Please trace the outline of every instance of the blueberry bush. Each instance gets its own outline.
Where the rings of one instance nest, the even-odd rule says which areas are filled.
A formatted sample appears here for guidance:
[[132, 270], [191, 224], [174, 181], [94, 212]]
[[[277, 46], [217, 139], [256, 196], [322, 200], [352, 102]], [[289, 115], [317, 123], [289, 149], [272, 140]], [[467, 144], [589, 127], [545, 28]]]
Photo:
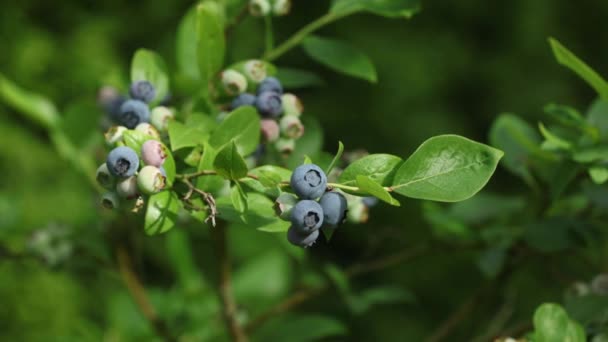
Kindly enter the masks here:
[[[556, 60], [588, 84], [595, 97], [587, 111], [551, 101], [535, 126], [530, 118], [504, 112], [478, 121], [465, 116], [446, 124], [435, 116], [433, 104], [444, 74], [458, 87], [452, 89], [459, 99], [468, 97], [463, 75], [453, 76], [445, 65], [461, 65], [457, 54], [449, 62], [421, 40], [410, 49], [396, 46], [404, 27], [415, 31], [418, 16], [441, 17], [443, 7], [424, 9], [417, 0], [336, 0], [318, 3], [284, 0], [206, 0], [162, 5], [115, 5], [125, 16], [91, 16], [77, 4], [65, 3], [79, 29], [65, 39], [66, 27], [56, 22], [57, 32], [39, 32], [16, 19], [27, 13], [27, 4], [7, 6], [4, 31], [17, 27], [15, 49], [6, 57], [12, 70], [0, 70], [0, 112], [11, 114], [0, 130], [7, 143], [0, 164], [7, 191], [0, 196], [0, 296], [5, 304], [0, 338], [11, 340], [311, 341], [316, 340], [608, 341], [608, 275], [606, 271], [605, 185], [608, 173], [608, 83], [595, 70], [553, 37], [548, 44]], [[533, 84], [515, 86], [511, 99], [523, 97], [538, 106]], [[384, 65], [400, 65], [408, 74], [395, 73]], [[377, 27], [353, 25], [358, 20], [372, 20]], [[511, 64], [497, 60], [499, 76]], [[490, 107], [494, 113], [506, 102], [497, 100]], [[416, 137], [400, 147], [402, 135]], [[474, 94], [473, 103], [483, 103], [483, 94]], [[482, 124], [481, 135], [468, 127]], [[424, 105], [416, 107], [416, 97], [424, 98]], [[63, 55], [62, 67], [51, 66]], [[418, 70], [428, 62], [428, 74]], [[539, 64], [550, 65], [548, 55]]]

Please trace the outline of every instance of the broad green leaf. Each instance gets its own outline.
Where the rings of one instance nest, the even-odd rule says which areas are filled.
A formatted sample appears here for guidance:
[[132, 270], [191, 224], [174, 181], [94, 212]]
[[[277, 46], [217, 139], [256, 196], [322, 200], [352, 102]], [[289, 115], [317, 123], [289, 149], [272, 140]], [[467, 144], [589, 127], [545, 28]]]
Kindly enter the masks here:
[[240, 213], [234, 208], [230, 196], [225, 196], [217, 198], [217, 207], [219, 212], [218, 217], [224, 220], [253, 229], [269, 232], [286, 232], [289, 227], [290, 223], [282, 220], [276, 216], [273, 207], [273, 203], [270, 199], [263, 195], [255, 192], [251, 192], [247, 194], [247, 206], [248, 210], [244, 213]]
[[549, 130], [543, 124], [539, 122], [538, 126], [542, 136], [546, 139], [541, 145], [541, 148], [548, 150], [569, 150], [572, 148], [572, 144], [568, 141], [560, 137]]
[[312, 72], [304, 70], [284, 67], [280, 67], [277, 71], [277, 78], [281, 80], [283, 87], [287, 89], [297, 89], [311, 87], [319, 87], [325, 85], [325, 81], [316, 74]]
[[[141, 150], [142, 146], [146, 141], [151, 140], [158, 140], [150, 136], [149, 136], [142, 132], [134, 130], [128, 130], [123, 133], [123, 138], [125, 145], [131, 148], [141, 157]], [[161, 143], [162, 147], [165, 154], [167, 156], [162, 166], [165, 170], [167, 175], [167, 180], [169, 185], [173, 184], [175, 178], [176, 170], [176, 166], [175, 161], [171, 152], [168, 147]]]
[[542, 342], [586, 342], [585, 332], [577, 322], [570, 320], [565, 310], [560, 305], [551, 303], [544, 303], [534, 313], [533, 321], [535, 330], [535, 341]]
[[153, 235], [163, 233], [173, 228], [177, 219], [177, 214], [180, 207], [179, 200], [174, 192], [170, 191], [163, 191], [149, 197], [145, 218], [145, 232], [149, 235]]
[[[221, 189], [226, 181], [220, 176], [213, 175], [209, 176], [202, 176], [197, 178], [196, 183], [197, 188], [209, 192], [215, 192]], [[213, 170], [214, 166], [214, 162], [216, 158], [218, 151], [206, 142], [203, 149], [203, 154], [199, 162], [199, 165], [197, 171]]]
[[534, 179], [531, 173], [530, 169], [537, 158], [548, 154], [548, 152], [542, 151], [539, 146], [541, 142], [541, 138], [538, 132], [529, 124], [515, 115], [509, 114], [502, 114], [499, 118], [494, 121], [490, 130], [489, 139], [491, 145], [504, 151], [505, 155], [502, 161], [502, 165], [515, 174], [521, 177], [530, 185], [534, 184]]
[[223, 122], [219, 125], [211, 136], [209, 142], [215, 149], [220, 149], [234, 140], [240, 154], [246, 156], [255, 151], [260, 141], [260, 120], [257, 112], [252, 106], [244, 106], [238, 108], [229, 114]]
[[342, 142], [340, 140], [338, 143], [338, 150], [335, 155], [332, 161], [329, 165], [325, 171], [327, 175], [328, 174], [329, 174], [337, 163], [338, 163], [344, 151], [344, 146]]
[[333, 317], [305, 314], [284, 314], [270, 321], [254, 334], [255, 340], [262, 341], [279, 341], [302, 342], [310, 342], [331, 339], [329, 338], [348, 334], [346, 326]]
[[420, 10], [420, 0], [334, 0], [331, 8], [329, 12], [339, 16], [344, 16], [359, 12], [369, 12], [378, 15], [388, 17], [402, 17], [409, 18]]
[[263, 165], [249, 171], [249, 174], [256, 176], [259, 178], [258, 180], [246, 177], [238, 180], [252, 190], [274, 198], [279, 196], [281, 191], [278, 186], [280, 182], [289, 182], [292, 171], [281, 167], [272, 165]]
[[197, 30], [197, 6], [193, 6], [182, 19], [178, 27], [176, 39], [176, 61], [179, 71], [193, 80], [197, 80], [200, 78], [197, 54], [197, 43], [198, 39]]
[[172, 150], [175, 151], [182, 148], [188, 147], [201, 146], [208, 140], [211, 132], [217, 124], [213, 119], [206, 115], [200, 114], [192, 114], [187, 120], [185, 124], [175, 120], [172, 120], [169, 124], [168, 131]]
[[553, 38], [549, 38], [549, 42], [553, 51], [554, 56], [559, 63], [570, 69], [589, 84], [598, 94], [602, 99], [608, 99], [608, 83], [590, 67], [564, 46], [560, 42]]
[[605, 141], [608, 137], [608, 101], [603, 99], [596, 99], [592, 104], [586, 114], [586, 118], [589, 124], [598, 130], [599, 130], [600, 137]]
[[370, 177], [363, 175], [357, 175], [356, 178], [357, 185], [362, 192], [369, 194], [376, 197], [381, 200], [391, 205], [400, 206], [400, 203], [390, 195], [390, 193], [381, 185], [374, 181]]
[[582, 147], [572, 152], [572, 159], [577, 162], [582, 163], [591, 163], [595, 162], [608, 161], [608, 144], [600, 144], [591, 146]]
[[599, 166], [597, 167], [590, 167], [588, 170], [590, 177], [594, 183], [599, 185], [604, 184], [607, 180], [608, 182], [608, 168]]
[[581, 114], [574, 108], [562, 105], [552, 103], [545, 106], [544, 110], [546, 114], [561, 124], [565, 126], [575, 128], [589, 135], [595, 142], [599, 137], [599, 133], [598, 129], [589, 124]]
[[474, 195], [487, 183], [494, 172], [503, 152], [489, 146], [455, 135], [442, 135], [428, 139], [400, 166], [394, 178], [392, 187], [394, 191], [403, 195], [414, 198], [448, 202], [455, 202], [464, 200]]
[[388, 154], [371, 154], [355, 161], [348, 166], [342, 173], [339, 178], [339, 182], [343, 184], [356, 184], [356, 176], [360, 175], [367, 176], [375, 182], [383, 186], [388, 186], [392, 184], [394, 176], [399, 166], [403, 160], [399, 157]]
[[220, 175], [231, 180], [237, 180], [247, 175], [248, 168], [244, 159], [238, 152], [236, 145], [233, 140], [232, 144], [226, 146], [218, 152], [214, 162], [214, 168], [218, 173]]
[[197, 6], [196, 31], [197, 31], [196, 54], [198, 61], [198, 67], [203, 87], [203, 95], [208, 94], [208, 85], [220, 70], [223, 64], [225, 51], [225, 40], [223, 24], [223, 15], [220, 6], [213, 2], [205, 2]]
[[165, 98], [169, 91], [169, 78], [165, 64], [161, 57], [154, 52], [146, 49], [138, 49], [133, 58], [131, 66], [131, 81], [134, 82], [144, 80], [151, 82], [156, 91], [154, 102], [158, 102]]
[[237, 181], [231, 191], [231, 200], [233, 205], [237, 212], [242, 213], [246, 212], [247, 210], [247, 196], [246, 194], [241, 187]]
[[0, 98], [9, 106], [39, 124], [48, 129], [54, 127], [60, 120], [56, 107], [50, 100], [43, 96], [23, 89], [11, 81], [0, 74]]
[[354, 77], [363, 79], [373, 83], [377, 81], [376, 71], [372, 63], [368, 57], [348, 44], [338, 40], [331, 39], [314, 36], [309, 36], [303, 40], [302, 44], [305, 51], [309, 56], [318, 62], [338, 72]]

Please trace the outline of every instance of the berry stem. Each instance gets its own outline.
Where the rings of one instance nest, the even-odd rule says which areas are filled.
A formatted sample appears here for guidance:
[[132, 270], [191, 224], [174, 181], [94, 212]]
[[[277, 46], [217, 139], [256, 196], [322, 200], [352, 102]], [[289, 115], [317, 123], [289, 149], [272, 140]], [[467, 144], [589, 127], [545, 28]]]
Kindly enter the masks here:
[[273, 33], [272, 16], [268, 15], [264, 17], [265, 25], [265, 54], [269, 53], [273, 49], [274, 45], [274, 37]]

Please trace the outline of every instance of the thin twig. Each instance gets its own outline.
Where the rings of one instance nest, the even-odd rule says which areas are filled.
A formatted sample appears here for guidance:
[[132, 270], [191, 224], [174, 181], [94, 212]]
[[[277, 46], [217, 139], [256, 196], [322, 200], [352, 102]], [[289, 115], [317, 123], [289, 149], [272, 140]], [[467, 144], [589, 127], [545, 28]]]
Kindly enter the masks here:
[[144, 288], [137, 276], [131, 268], [131, 261], [129, 255], [124, 247], [118, 247], [116, 251], [119, 270], [123, 280], [129, 292], [133, 298], [140, 311], [150, 324], [159, 337], [166, 341], [177, 341], [170, 333], [165, 321], [160, 318], [150, 301]]
[[[300, 290], [271, 308], [252, 320], [246, 325], [245, 330], [249, 333], [262, 325], [271, 318], [291, 310], [303, 303], [321, 294], [330, 288], [329, 283], [325, 283], [316, 287]], [[365, 263], [356, 264], [351, 266], [344, 271], [347, 278], [351, 278], [363, 275], [413, 260], [414, 259], [425, 254], [429, 250], [429, 246], [422, 246], [406, 250]]]
[[231, 268], [230, 261], [227, 249], [227, 226], [224, 225], [212, 231], [216, 239], [215, 243], [219, 269], [219, 291], [222, 304], [224, 321], [231, 336], [233, 341], [238, 342], [245, 342], [248, 340], [244, 330], [239, 323], [237, 317], [237, 305], [231, 289]]
[[195, 193], [199, 194], [208, 205], [209, 213], [209, 217], [204, 221], [206, 222], [210, 220], [214, 228], [216, 225], [216, 218], [218, 214], [216, 203], [213, 195], [207, 192], [201, 190], [195, 187], [188, 177], [184, 177], [179, 180], [188, 186], [188, 190], [185, 196], [182, 198], [185, 203], [193, 209], [200, 210], [190, 202], [191, 196]]
[[483, 291], [483, 287], [479, 287], [473, 294], [470, 298], [466, 301], [440, 325], [438, 329], [430, 337], [426, 339], [426, 342], [437, 342], [442, 340], [446, 338], [458, 324], [468, 316], [474, 308], [476, 304], [479, 300]]

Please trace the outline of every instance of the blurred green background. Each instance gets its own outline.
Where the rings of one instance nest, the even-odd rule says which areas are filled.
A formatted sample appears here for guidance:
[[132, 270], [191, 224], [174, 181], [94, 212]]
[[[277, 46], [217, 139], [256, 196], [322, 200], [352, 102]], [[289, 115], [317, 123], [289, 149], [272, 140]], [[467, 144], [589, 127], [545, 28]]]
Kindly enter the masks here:
[[[608, 2], [585, 0], [574, 2], [541, 0], [497, 2], [469, 1], [423, 1], [423, 10], [411, 20], [392, 20], [369, 15], [355, 15], [318, 31], [320, 35], [339, 37], [366, 52], [377, 67], [379, 81], [376, 85], [339, 75], [309, 60], [298, 47], [276, 62], [280, 66], [298, 67], [316, 72], [327, 82], [324, 87], [297, 91], [305, 105], [305, 115], [316, 116], [325, 130], [325, 149], [333, 153], [339, 139], [349, 148], [407, 156], [430, 135], [457, 133], [484, 142], [491, 122], [501, 112], [516, 112], [533, 123], [541, 117], [543, 104], [553, 101], [584, 109], [595, 95], [583, 82], [555, 63], [546, 39], [553, 35], [602, 74], [608, 74], [608, 51], [600, 38], [608, 36]], [[188, 341], [225, 339], [213, 290], [214, 270], [211, 240], [205, 227], [188, 227], [197, 268], [204, 274], [191, 285], [198, 291], [183, 290], [175, 253], [168, 252], [179, 237], [142, 237], [137, 220], [126, 221], [98, 210], [97, 195], [84, 178], [57, 156], [44, 130], [0, 103], [0, 283], [0, 339], [10, 341], [111, 341], [150, 340], [154, 335], [133, 304], [115, 270], [115, 258], [107, 232], [134, 250], [135, 268], [149, 288], [159, 312]], [[158, 51], [166, 60], [170, 70], [175, 70], [174, 46], [176, 26], [193, 1], [66, 1], [56, 2], [25, 0], [0, 5], [0, 73], [19, 85], [52, 98], [76, 128], [69, 133], [75, 142], [94, 145], [100, 137], [90, 138], [103, 112], [95, 107], [96, 92], [101, 85], [126, 82], [131, 55], [140, 46]], [[419, 341], [433, 334], [442, 322], [481, 288], [490, 287], [468, 309], [446, 341], [467, 341], [484, 333], [490, 319], [508, 304], [511, 323], [529, 319], [534, 308], [543, 301], [560, 301], [565, 284], [550, 277], [550, 257], [531, 257], [506, 280], [486, 281], [476, 264], [477, 251], [440, 244], [414, 261], [356, 278], [350, 285], [354, 291], [389, 284], [413, 297], [378, 305], [357, 315], [333, 289], [297, 308], [300, 314], [313, 313], [336, 319], [348, 331], [336, 340], [378, 341]], [[333, 264], [346, 267], [357, 261], [420, 245], [432, 239], [418, 200], [403, 200], [400, 208], [381, 205], [373, 209], [368, 224], [344, 227], [332, 240], [303, 253], [285, 245], [283, 237], [252, 231], [231, 231], [231, 248], [235, 261], [235, 293], [252, 316], [295, 290], [299, 284], [318, 281], [312, 271]], [[263, 22], [247, 17], [229, 42], [229, 62], [261, 55], [263, 43]], [[277, 41], [327, 11], [327, 0], [294, 1], [291, 15], [275, 20]], [[507, 193], [526, 191], [523, 182], [499, 168], [488, 188]], [[45, 263], [26, 255], [32, 241], [53, 245], [54, 250], [64, 250], [72, 257], [48, 256]], [[593, 272], [564, 257], [559, 261], [569, 280], [588, 279]], [[272, 321], [257, 336], [262, 340], [278, 325], [292, 333], [295, 342], [308, 328]]]

